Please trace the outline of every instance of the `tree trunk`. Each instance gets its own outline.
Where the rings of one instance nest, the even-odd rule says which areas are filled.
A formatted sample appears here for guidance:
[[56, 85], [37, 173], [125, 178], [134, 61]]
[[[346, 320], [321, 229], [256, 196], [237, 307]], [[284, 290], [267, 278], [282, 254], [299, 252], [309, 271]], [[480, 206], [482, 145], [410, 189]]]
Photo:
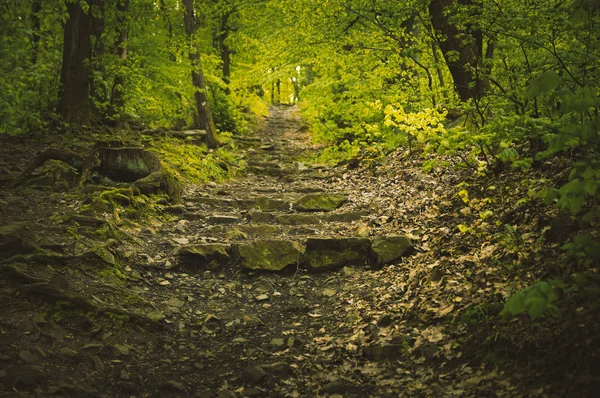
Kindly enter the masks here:
[[91, 16], [84, 12], [79, 2], [67, 3], [67, 9], [69, 17], [64, 27], [64, 35], [63, 54], [61, 72], [61, 88], [59, 94], [58, 112], [66, 122], [78, 124], [89, 122], [92, 118], [93, 108], [90, 99], [90, 76], [88, 65], [92, 55], [92, 48], [91, 41], [92, 29]]
[[206, 84], [204, 75], [198, 46], [194, 41], [194, 36], [196, 32], [196, 24], [193, 5], [193, 0], [181, 0], [184, 7], [184, 23], [189, 49], [188, 57], [191, 62], [192, 68], [191, 74], [192, 78], [192, 82], [195, 89], [195, 99], [197, 111], [197, 117], [195, 121], [200, 129], [204, 129], [207, 133], [207, 147], [212, 148], [216, 148], [220, 145], [216, 132], [216, 128], [214, 123], [207, 93]]
[[[472, 0], [432, 0], [429, 4], [430, 17], [434, 29], [443, 36], [437, 41], [454, 81], [454, 87], [461, 100], [478, 99], [483, 95], [485, 88], [485, 82], [478, 72], [478, 65], [482, 57], [482, 30], [467, 25], [466, 31], [460, 30], [450, 21], [453, 15], [452, 8], [458, 6], [466, 6], [474, 4]], [[465, 33], [474, 39], [467, 42], [459, 37]]]
[[33, 0], [32, 5], [32, 31], [33, 35], [32, 40], [32, 64], [36, 65], [37, 60], [39, 44], [41, 37], [41, 26], [40, 13], [42, 9], [42, 0]]
[[[117, 5], [117, 16], [118, 36], [116, 46], [116, 51], [121, 63], [120, 67], [123, 68], [127, 55], [128, 26], [127, 17], [130, 0], [118, 0]], [[111, 113], [114, 115], [121, 113], [125, 104], [124, 93], [124, 88], [125, 78], [122, 68], [117, 73], [114, 80], [111, 96]]]
[[233, 10], [226, 12], [222, 17], [216, 35], [216, 46], [222, 62], [222, 77], [227, 86], [226, 91], [229, 95], [229, 87], [231, 72], [231, 50], [228, 45], [227, 41], [230, 32], [229, 21], [230, 16], [233, 12]]

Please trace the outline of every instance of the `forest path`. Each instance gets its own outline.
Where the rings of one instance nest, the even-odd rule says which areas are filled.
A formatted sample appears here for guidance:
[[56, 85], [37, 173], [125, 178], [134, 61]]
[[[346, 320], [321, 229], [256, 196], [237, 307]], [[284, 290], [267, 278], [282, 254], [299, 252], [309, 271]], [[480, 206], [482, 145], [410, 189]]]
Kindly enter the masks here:
[[[171, 390], [174, 395], [192, 392], [198, 396], [214, 396], [219, 389], [236, 390], [239, 396], [311, 396], [321, 388], [324, 392], [355, 396], [379, 395], [375, 386], [358, 380], [339, 380], [343, 373], [352, 372], [351, 359], [346, 359], [342, 374], [334, 377], [334, 368], [339, 369], [340, 352], [333, 347], [349, 345], [350, 358], [358, 354], [358, 347], [348, 340], [349, 324], [365, 323], [359, 329], [378, 327], [374, 322], [380, 316], [385, 327], [392, 323], [392, 315], [363, 314], [356, 301], [372, 295], [380, 283], [377, 272], [365, 264], [396, 261], [411, 247], [405, 237], [385, 235], [379, 242], [380, 250], [371, 250], [376, 238], [369, 238], [366, 220], [369, 210], [354, 198], [362, 193], [346, 190], [339, 178], [340, 171], [317, 165], [305, 165], [301, 160], [312, 148], [309, 137], [301, 128], [295, 107], [276, 107], [256, 136], [242, 140], [249, 173], [241, 179], [222, 184], [192, 187], [184, 194], [183, 205], [169, 208], [180, 220], [160, 227], [160, 232], [146, 237], [146, 257], [156, 269], [142, 274], [141, 298], [156, 305], [155, 317], [168, 324], [168, 332], [161, 336], [155, 347], [138, 350], [146, 366], [143, 377], [157, 390]], [[400, 344], [381, 345], [364, 354], [372, 360], [393, 358], [400, 355]], [[308, 271], [320, 267], [333, 273]]]

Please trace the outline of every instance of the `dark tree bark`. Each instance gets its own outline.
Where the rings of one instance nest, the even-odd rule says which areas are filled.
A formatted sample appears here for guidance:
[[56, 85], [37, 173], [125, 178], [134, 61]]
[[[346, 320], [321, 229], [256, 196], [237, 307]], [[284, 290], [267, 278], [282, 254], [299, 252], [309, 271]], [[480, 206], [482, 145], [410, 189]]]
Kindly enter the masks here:
[[61, 86], [59, 97], [58, 112], [66, 122], [83, 123], [89, 121], [92, 110], [90, 98], [90, 76], [86, 64], [90, 59], [92, 54], [91, 37], [91, 17], [84, 12], [79, 2], [67, 3], [67, 9], [69, 16], [64, 28], [64, 35], [63, 54], [61, 72]]
[[[117, 24], [118, 36], [116, 46], [116, 52], [121, 61], [122, 67], [127, 57], [128, 24], [127, 17], [130, 0], [117, 0]], [[117, 114], [121, 111], [125, 104], [124, 93], [124, 88], [125, 78], [122, 70], [120, 70], [115, 77], [112, 89], [111, 98], [111, 110], [113, 114]]]
[[81, 6], [81, 0], [66, 4], [69, 17], [64, 27], [64, 33], [63, 54], [61, 70], [61, 86], [57, 111], [66, 122], [77, 124], [87, 123], [95, 119], [95, 112], [90, 97], [91, 77], [90, 70], [93, 50], [91, 37], [95, 35], [100, 36], [98, 21], [92, 16], [96, 9], [102, 9], [103, 0], [86, 0], [90, 10], [86, 13]]
[[[467, 26], [466, 31], [458, 29], [451, 19], [454, 14], [452, 9], [457, 6], [469, 6], [473, 4], [473, 0], [432, 0], [429, 4], [430, 17], [434, 29], [443, 36], [438, 42], [447, 65], [453, 78], [455, 89], [462, 102], [471, 99], [478, 99], [483, 95], [486, 86], [485, 79], [479, 74], [478, 65], [482, 57], [482, 31], [472, 26]], [[474, 39], [466, 41], [459, 36], [466, 33]]]
[[32, 41], [32, 64], [36, 64], [37, 60], [39, 44], [41, 37], [41, 26], [40, 13], [42, 9], [42, 0], [33, 0], [32, 5], [32, 30], [33, 34]]
[[[222, 77], [224, 82], [229, 86], [231, 73], [231, 50], [227, 42], [230, 32], [229, 20], [231, 15], [236, 11], [234, 10], [227, 10], [221, 18], [220, 24], [216, 33], [215, 34], [215, 45], [222, 62]], [[229, 87], [227, 87], [227, 93], [229, 93]]]
[[188, 40], [189, 50], [188, 58], [191, 62], [192, 68], [191, 74], [192, 78], [192, 82], [195, 89], [195, 98], [197, 113], [195, 120], [196, 125], [207, 132], [207, 147], [212, 148], [218, 147], [220, 143], [218, 139], [207, 92], [205, 79], [204, 75], [198, 46], [194, 42], [194, 37], [197, 28], [194, 13], [193, 0], [181, 0], [184, 7], [184, 22], [186, 35]]

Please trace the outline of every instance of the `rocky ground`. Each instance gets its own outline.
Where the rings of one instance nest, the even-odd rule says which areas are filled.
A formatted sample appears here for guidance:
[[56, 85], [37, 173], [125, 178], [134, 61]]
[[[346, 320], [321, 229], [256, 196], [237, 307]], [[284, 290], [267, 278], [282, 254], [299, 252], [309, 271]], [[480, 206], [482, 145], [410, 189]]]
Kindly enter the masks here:
[[[570, 275], [580, 271], [575, 264], [564, 270], [567, 259], [560, 247], [575, 229], [564, 217], [557, 223], [555, 208], [523, 199], [541, 177], [564, 178], [565, 164], [549, 164], [528, 181], [516, 172], [486, 177], [444, 168], [424, 174], [421, 157], [395, 152], [382, 165], [356, 169], [310, 164], [304, 161], [314, 149], [293, 108], [276, 108], [255, 135], [236, 141], [247, 167], [245, 176], [227, 183], [186, 186], [180, 204], [152, 200], [122, 191], [102, 191], [117, 205], [100, 210], [92, 205], [93, 184], [79, 189], [60, 178], [69, 168], [40, 170], [33, 175], [35, 183], [11, 185], [14, 173], [23, 171], [33, 154], [44, 147], [44, 142], [25, 143], [7, 139], [1, 149], [3, 177], [0, 198], [0, 261], [0, 396], [185, 397], [232, 397], [565, 396], [593, 396], [600, 385], [598, 374], [600, 331], [597, 313], [582, 304], [580, 295], [564, 293], [562, 321], [548, 318], [533, 324], [527, 317], [503, 319], [499, 314], [506, 299], [516, 290], [548, 276]], [[590, 290], [597, 289], [596, 273], [589, 273]]]

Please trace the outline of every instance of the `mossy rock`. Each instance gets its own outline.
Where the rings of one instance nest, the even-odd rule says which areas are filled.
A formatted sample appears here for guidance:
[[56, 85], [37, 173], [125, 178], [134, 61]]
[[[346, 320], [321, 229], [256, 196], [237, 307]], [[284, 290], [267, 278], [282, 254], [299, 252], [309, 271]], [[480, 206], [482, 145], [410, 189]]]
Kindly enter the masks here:
[[292, 266], [297, 266], [302, 252], [302, 247], [298, 243], [285, 240], [258, 240], [253, 242], [237, 246], [237, 253], [239, 257], [239, 261], [243, 268], [250, 270], [281, 271]]
[[414, 248], [410, 240], [405, 235], [389, 235], [389, 236], [374, 238], [371, 247], [371, 256], [377, 265], [383, 265], [397, 260], [403, 256], [411, 254]]
[[172, 203], [181, 203], [181, 194], [183, 190], [183, 185], [179, 179], [172, 170], [165, 168], [159, 171], [154, 172], [147, 176], [134, 182], [132, 186], [140, 191], [141, 193], [146, 195], [155, 194], [162, 192], [166, 193], [169, 197]]
[[23, 254], [31, 252], [35, 250], [37, 246], [36, 246], [34, 237], [26, 223], [19, 222], [0, 226], [0, 259], [5, 259], [18, 254]]
[[230, 256], [228, 252], [229, 246], [222, 244], [201, 244], [197, 245], [192, 245], [181, 247], [178, 252], [186, 261], [195, 265], [206, 266], [210, 267], [227, 264], [230, 260]]
[[306, 240], [306, 248], [303, 257], [303, 263], [313, 270], [326, 270], [341, 267], [347, 265], [363, 265], [367, 261], [370, 251], [371, 243], [368, 238], [344, 238], [322, 237], [313, 237]]
[[332, 211], [338, 208], [348, 200], [347, 196], [342, 194], [332, 194], [317, 193], [306, 195], [299, 199], [295, 206], [298, 211], [323, 211], [325, 212]]

